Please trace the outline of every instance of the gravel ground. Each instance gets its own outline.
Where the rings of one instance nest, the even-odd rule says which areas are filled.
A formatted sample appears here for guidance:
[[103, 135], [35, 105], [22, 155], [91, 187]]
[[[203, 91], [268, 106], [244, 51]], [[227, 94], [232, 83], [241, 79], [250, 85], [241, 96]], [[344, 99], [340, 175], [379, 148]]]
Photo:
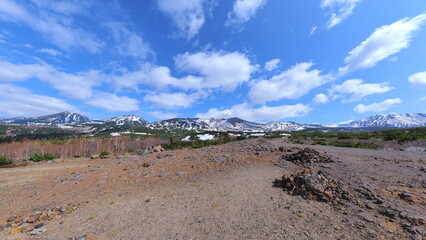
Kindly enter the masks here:
[[[426, 154], [422, 152], [356, 149], [290, 144], [284, 139], [255, 139], [199, 149], [169, 151], [141, 156], [119, 156], [106, 159], [61, 159], [57, 162], [37, 164], [18, 168], [0, 169], [0, 226], [5, 226], [9, 217], [18, 217], [59, 206], [74, 206], [75, 210], [65, 211], [44, 221], [45, 232], [40, 236], [32, 236], [28, 233], [8, 234], [20, 224], [0, 230], [0, 239], [63, 239], [85, 237], [85, 239], [424, 239], [426, 230]], [[291, 194], [274, 183], [276, 179], [280, 180], [283, 175], [295, 174], [307, 168], [314, 173], [321, 171], [342, 183], [351, 194], [351, 199], [336, 204], [314, 200]], [[330, 156], [333, 162], [327, 163], [310, 163], [303, 166], [283, 160], [283, 156], [291, 154], [307, 147], [313, 148], [321, 154]], [[278, 150], [282, 146], [292, 152]]]

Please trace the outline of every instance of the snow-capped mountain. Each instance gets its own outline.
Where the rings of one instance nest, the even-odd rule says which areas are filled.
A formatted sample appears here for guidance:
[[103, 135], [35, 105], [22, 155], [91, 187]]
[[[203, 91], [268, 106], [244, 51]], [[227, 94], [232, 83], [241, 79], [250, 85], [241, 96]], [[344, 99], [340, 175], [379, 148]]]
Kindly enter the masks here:
[[167, 120], [166, 120], [150, 123], [145, 126], [149, 128], [157, 130], [179, 130], [200, 131], [205, 131], [209, 130], [209, 121], [203, 120], [205, 119], [193, 118], [175, 118]]
[[62, 124], [69, 124], [82, 122], [89, 121], [89, 118], [80, 114], [71, 112], [63, 112], [44, 116], [27, 118], [23, 117], [4, 119], [1, 120], [2, 123], [10, 124], [23, 125], [39, 125]]
[[238, 118], [221, 119], [217, 119], [211, 118], [212, 119], [189, 118], [177, 118], [173, 119], [165, 120], [162, 121], [151, 123], [145, 126], [151, 129], [162, 130], [173, 130], [180, 129], [178, 130], [200, 131], [249, 131], [253, 132], [268, 131], [295, 131], [305, 129], [302, 125], [286, 122], [273, 122], [266, 124], [257, 123], [251, 122]]
[[298, 131], [303, 130], [307, 127], [305, 127], [303, 125], [292, 122], [287, 122], [273, 121], [263, 125], [263, 129], [266, 131]]
[[148, 121], [147, 121], [141, 117], [134, 115], [123, 115], [125, 116], [116, 117], [108, 119], [102, 120], [105, 122], [111, 124], [111, 123], [115, 125], [144, 125], [148, 124]]
[[412, 114], [381, 114], [369, 117], [365, 119], [357, 120], [339, 124], [339, 127], [343, 127], [364, 128], [404, 128], [419, 127], [426, 126], [426, 114], [422, 113], [416, 113]]
[[332, 130], [332, 128], [350, 131], [357, 131], [390, 128], [405, 128], [426, 126], [426, 113], [404, 114], [382, 114], [369, 117], [365, 119], [350, 121], [338, 124], [300, 124], [293, 122], [288, 122], [274, 121], [267, 123], [256, 123], [237, 118], [222, 119], [178, 118], [149, 123], [141, 117], [133, 115], [128, 115], [102, 120], [90, 120], [86, 117], [77, 113], [67, 112], [59, 113], [45, 116], [28, 118], [24, 117], [8, 118], [0, 118], [0, 124], [23, 125], [54, 125], [62, 127], [86, 127], [90, 126], [92, 129], [103, 130], [113, 129], [117, 127], [121, 129], [130, 128], [127, 126], [140, 125], [155, 130], [164, 130], [173, 131], [177, 130], [194, 131], [219, 131], [223, 132], [230, 131], [260, 132], [283, 131], [300, 131], [305, 129]]

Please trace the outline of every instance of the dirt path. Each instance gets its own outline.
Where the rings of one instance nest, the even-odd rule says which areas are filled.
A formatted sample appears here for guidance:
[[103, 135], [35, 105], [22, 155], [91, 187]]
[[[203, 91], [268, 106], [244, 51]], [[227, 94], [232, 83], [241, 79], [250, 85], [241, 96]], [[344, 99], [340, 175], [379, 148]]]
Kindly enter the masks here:
[[[280, 176], [283, 170], [271, 165], [263, 164], [241, 166], [178, 183], [169, 182], [162, 186], [157, 186], [114, 199], [99, 200], [87, 205], [66, 217], [64, 225], [56, 223], [51, 225], [48, 234], [43, 237], [58, 239], [62, 236], [81, 236], [88, 233], [101, 239], [340, 239], [364, 239], [355, 229], [348, 229], [343, 222], [344, 215], [336, 215], [328, 204], [311, 201], [305, 201], [300, 198], [287, 195], [282, 189], [271, 187], [275, 176]], [[345, 233], [339, 233], [341, 228], [345, 228]], [[309, 224], [314, 222], [322, 224]]]

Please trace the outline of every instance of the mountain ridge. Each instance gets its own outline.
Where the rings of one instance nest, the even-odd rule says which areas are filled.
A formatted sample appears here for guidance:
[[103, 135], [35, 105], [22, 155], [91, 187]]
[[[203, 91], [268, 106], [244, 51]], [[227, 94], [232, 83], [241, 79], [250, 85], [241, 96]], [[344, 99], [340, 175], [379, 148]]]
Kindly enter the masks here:
[[19, 125], [56, 125], [60, 124], [77, 125], [101, 125], [116, 126], [139, 125], [155, 130], [173, 130], [212, 131], [249, 131], [253, 132], [282, 131], [299, 131], [307, 129], [324, 129], [343, 128], [364, 129], [368, 128], [375, 129], [398, 128], [423, 127], [426, 126], [426, 113], [382, 114], [375, 115], [362, 119], [343, 122], [339, 124], [318, 124], [314, 123], [308, 124], [302, 124], [290, 121], [271, 121], [267, 123], [258, 123], [245, 120], [236, 117], [230, 118], [212, 118], [208, 119], [194, 118], [175, 118], [153, 122], [150, 123], [141, 117], [132, 114], [115, 117], [102, 120], [91, 120], [87, 117], [80, 114], [66, 111], [55, 114], [28, 118], [24, 117], [8, 118], [0, 118], [0, 124]]

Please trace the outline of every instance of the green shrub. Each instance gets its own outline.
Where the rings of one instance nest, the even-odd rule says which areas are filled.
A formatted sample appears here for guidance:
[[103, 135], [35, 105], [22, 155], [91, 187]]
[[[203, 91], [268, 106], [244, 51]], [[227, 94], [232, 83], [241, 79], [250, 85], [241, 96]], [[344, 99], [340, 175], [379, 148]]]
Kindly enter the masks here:
[[31, 161], [38, 162], [42, 161], [46, 161], [55, 159], [55, 155], [54, 155], [50, 153], [44, 153], [46, 154], [39, 153], [35, 153], [31, 155], [30, 155], [28, 159]]
[[81, 158], [81, 155], [77, 154], [73, 155], [74, 158]]
[[9, 165], [13, 163], [12, 161], [8, 156], [4, 155], [0, 155], [0, 166], [2, 166]]
[[111, 154], [107, 151], [102, 151], [100, 154], [100, 156], [107, 156]]

